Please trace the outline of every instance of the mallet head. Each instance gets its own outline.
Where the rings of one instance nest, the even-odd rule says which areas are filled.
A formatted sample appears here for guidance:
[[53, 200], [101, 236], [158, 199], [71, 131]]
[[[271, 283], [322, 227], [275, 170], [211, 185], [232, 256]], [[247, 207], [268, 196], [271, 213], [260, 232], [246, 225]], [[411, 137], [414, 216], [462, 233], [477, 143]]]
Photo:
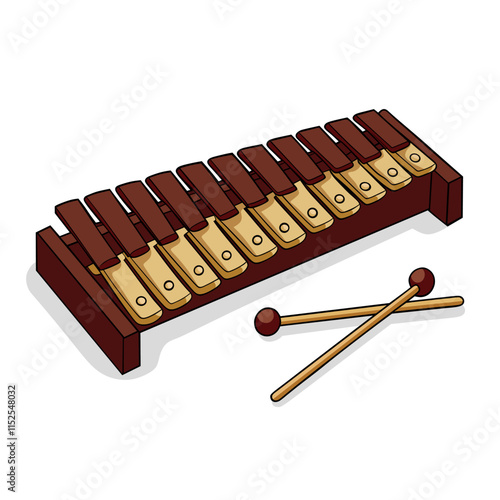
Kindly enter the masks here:
[[279, 313], [275, 309], [269, 308], [264, 308], [256, 315], [254, 324], [256, 329], [258, 333], [264, 336], [270, 336], [276, 333], [279, 329], [281, 325], [281, 319]]
[[429, 294], [432, 290], [434, 286], [435, 281], [433, 273], [429, 269], [425, 268], [420, 268], [413, 271], [410, 276], [409, 281], [410, 286], [415, 286], [415, 285], [419, 287], [419, 291], [416, 295], [421, 297]]

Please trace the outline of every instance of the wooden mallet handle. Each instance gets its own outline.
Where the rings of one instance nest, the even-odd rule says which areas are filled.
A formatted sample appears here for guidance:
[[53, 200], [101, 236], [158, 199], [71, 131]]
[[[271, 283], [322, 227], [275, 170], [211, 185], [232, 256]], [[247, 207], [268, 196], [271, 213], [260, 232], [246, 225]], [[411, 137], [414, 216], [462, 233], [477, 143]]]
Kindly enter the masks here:
[[424, 296], [431, 292], [434, 285], [434, 275], [427, 269], [421, 268], [414, 271], [410, 276], [409, 282], [411, 287], [390, 303], [323, 354], [284, 384], [271, 395], [272, 401], [276, 402], [281, 400], [302, 383], [324, 366], [335, 357], [375, 326], [415, 296]]
[[[293, 315], [281, 316], [275, 309], [269, 308], [262, 309], [255, 317], [255, 327], [258, 333], [264, 336], [271, 336], [278, 332], [281, 326], [318, 322], [331, 320], [370, 316], [374, 315], [384, 308], [387, 304], [375, 305], [308, 313]], [[464, 299], [460, 296], [454, 296], [431, 299], [426, 299], [404, 303], [400, 308], [395, 311], [397, 313], [456, 307], [463, 305]]]

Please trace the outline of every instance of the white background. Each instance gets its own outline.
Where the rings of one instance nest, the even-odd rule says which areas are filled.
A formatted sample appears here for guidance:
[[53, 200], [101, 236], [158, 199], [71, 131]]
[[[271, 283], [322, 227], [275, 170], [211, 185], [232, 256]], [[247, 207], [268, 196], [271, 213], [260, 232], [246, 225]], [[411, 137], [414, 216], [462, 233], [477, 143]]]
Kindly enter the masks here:
[[[498, 11], [492, 1], [453, 2], [365, 0], [356, 2], [235, 0], [178, 2], [69, 1], [53, 10], [48, 22], [36, 0], [2, 2], [0, 21], [2, 77], [0, 81], [1, 145], [2, 380], [4, 396], [7, 382], [18, 383], [19, 499], [103, 498], [316, 499], [499, 498], [500, 425], [492, 420], [500, 411], [498, 304], [498, 122], [500, 85]], [[314, 266], [295, 269], [292, 274], [263, 283], [188, 318], [147, 332], [142, 342], [149, 362], [122, 378], [85, 333], [74, 333], [70, 343], [59, 324], [69, 328], [75, 322], [34, 272], [35, 232], [49, 225], [64, 232], [53, 210], [58, 203], [222, 153], [372, 108], [388, 108], [465, 176], [464, 219], [447, 228], [428, 213], [331, 255]], [[464, 294], [465, 308], [428, 319], [412, 316], [392, 318], [364, 343], [281, 406], [272, 405], [268, 394], [345, 335], [359, 322], [353, 321], [290, 329], [274, 341], [265, 341], [251, 330], [252, 317], [263, 306], [272, 305], [285, 314], [390, 301], [407, 287], [407, 274], [422, 264], [433, 270], [437, 281], [433, 296]], [[53, 167], [105, 118], [113, 130], [76, 166], [59, 177]], [[131, 110], [116, 103], [143, 81], [150, 67], [169, 74]], [[166, 420], [157, 398], [176, 407]], [[142, 425], [143, 442], [131, 436]], [[101, 463], [116, 458], [112, 471]], [[407, 339], [403, 347], [394, 347], [402, 336]], [[356, 49], [348, 58], [345, 43]], [[390, 344], [394, 360], [384, 354]], [[295, 455], [283, 450], [295, 446]]]

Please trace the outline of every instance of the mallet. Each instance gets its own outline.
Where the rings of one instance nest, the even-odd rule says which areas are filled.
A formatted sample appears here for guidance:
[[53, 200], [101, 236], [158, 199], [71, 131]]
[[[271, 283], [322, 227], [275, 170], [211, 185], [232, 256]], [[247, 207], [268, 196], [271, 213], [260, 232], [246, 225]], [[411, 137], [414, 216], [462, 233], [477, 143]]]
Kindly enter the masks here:
[[412, 272], [409, 278], [410, 288], [389, 304], [384, 307], [352, 332], [319, 357], [275, 391], [271, 396], [272, 401], [276, 402], [281, 400], [330, 361], [362, 336], [403, 305], [415, 296], [426, 296], [431, 292], [434, 286], [434, 277], [431, 271], [425, 268], [419, 268]]
[[[386, 304], [368, 306], [307, 313], [296, 315], [281, 316], [274, 308], [264, 308], [256, 315], [254, 324], [257, 332], [263, 336], [271, 336], [277, 333], [281, 326], [308, 323], [367, 316], [371, 316], [377, 313], [388, 305]], [[405, 303], [395, 311], [396, 313], [420, 311], [425, 310], [457, 307], [463, 305], [464, 299], [460, 296], [453, 296], [440, 298], [412, 301]]]

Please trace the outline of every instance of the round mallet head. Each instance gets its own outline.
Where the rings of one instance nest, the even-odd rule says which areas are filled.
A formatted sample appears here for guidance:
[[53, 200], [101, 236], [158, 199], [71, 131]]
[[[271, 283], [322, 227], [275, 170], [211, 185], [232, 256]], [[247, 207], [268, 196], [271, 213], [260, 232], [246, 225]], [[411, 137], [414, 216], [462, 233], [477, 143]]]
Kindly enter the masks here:
[[415, 285], [419, 287], [419, 291], [416, 295], [421, 297], [429, 294], [432, 290], [434, 286], [435, 282], [434, 275], [429, 269], [425, 268], [420, 268], [413, 271], [409, 278], [409, 282], [410, 286], [415, 286]]
[[269, 308], [262, 309], [256, 316], [254, 324], [256, 329], [258, 333], [264, 336], [270, 336], [275, 334], [279, 330], [281, 323], [280, 315], [275, 309]]

